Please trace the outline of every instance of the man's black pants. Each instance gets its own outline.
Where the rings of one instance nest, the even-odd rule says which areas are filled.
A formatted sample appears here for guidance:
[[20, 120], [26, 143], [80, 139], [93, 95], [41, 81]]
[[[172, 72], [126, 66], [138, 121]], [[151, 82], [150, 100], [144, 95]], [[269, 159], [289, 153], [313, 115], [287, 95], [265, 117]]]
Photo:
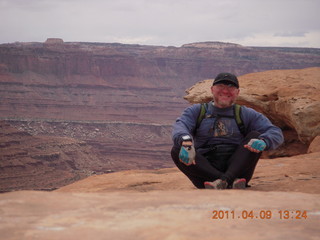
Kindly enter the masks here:
[[180, 163], [179, 156], [180, 148], [173, 147], [171, 153], [172, 158], [177, 167], [186, 175], [197, 188], [204, 188], [204, 181], [213, 181], [220, 178], [226, 177], [232, 181], [236, 178], [245, 178], [248, 183], [251, 179], [253, 175], [256, 165], [262, 153], [254, 153], [243, 147], [253, 138], [258, 138], [261, 134], [257, 132], [250, 132], [236, 148], [234, 152], [226, 159], [212, 159], [208, 160], [208, 156], [205, 156], [197, 153], [195, 158], [196, 164], [188, 166], [181, 162]]

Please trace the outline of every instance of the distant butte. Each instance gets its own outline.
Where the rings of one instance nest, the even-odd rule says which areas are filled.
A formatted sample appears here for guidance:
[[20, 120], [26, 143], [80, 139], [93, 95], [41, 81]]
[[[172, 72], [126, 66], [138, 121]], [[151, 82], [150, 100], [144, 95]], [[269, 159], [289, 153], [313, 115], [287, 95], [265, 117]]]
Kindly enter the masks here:
[[45, 44], [63, 44], [64, 43], [63, 39], [59, 38], [48, 38], [45, 42]]

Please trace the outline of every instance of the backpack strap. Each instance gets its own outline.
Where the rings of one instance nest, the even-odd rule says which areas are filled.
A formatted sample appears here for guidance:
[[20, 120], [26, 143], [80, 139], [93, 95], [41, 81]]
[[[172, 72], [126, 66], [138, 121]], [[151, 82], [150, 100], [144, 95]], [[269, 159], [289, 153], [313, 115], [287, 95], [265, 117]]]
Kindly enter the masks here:
[[245, 136], [246, 132], [245, 126], [242, 120], [241, 115], [241, 105], [237, 104], [234, 104], [234, 113], [235, 119], [239, 129], [240, 133], [244, 136]]
[[208, 107], [208, 103], [201, 103], [200, 110], [197, 120], [195, 128], [193, 132], [194, 137], [195, 136], [198, 128], [199, 128], [200, 125], [202, 121], [205, 117]]
[[201, 106], [199, 115], [197, 119], [196, 128], [194, 129], [198, 129], [202, 121], [205, 117], [208, 107], [208, 103], [202, 103]]

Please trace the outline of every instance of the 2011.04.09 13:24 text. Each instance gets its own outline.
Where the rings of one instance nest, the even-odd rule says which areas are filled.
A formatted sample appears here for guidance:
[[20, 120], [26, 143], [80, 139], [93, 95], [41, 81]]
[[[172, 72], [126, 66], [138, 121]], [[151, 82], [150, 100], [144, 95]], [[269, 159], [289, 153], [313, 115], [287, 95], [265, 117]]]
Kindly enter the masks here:
[[307, 211], [305, 210], [277, 210], [271, 211], [273, 210], [243, 210], [239, 211], [231, 210], [216, 210], [212, 211], [212, 218], [213, 220], [232, 219], [245, 219], [243, 220], [250, 219], [269, 219], [292, 220], [294, 219], [299, 220], [303, 220], [307, 219]]

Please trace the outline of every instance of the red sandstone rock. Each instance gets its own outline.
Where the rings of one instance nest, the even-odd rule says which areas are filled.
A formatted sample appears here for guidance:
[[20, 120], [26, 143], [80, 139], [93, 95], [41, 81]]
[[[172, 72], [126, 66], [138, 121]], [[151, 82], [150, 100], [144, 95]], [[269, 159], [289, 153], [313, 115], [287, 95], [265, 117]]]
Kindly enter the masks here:
[[277, 68], [277, 69], [300, 68], [318, 66], [320, 62], [320, 55], [317, 55], [318, 49], [295, 49], [255, 48], [223, 43], [205, 43], [187, 44], [179, 48], [173, 47], [149, 46], [99, 43], [63, 43], [63, 39], [49, 39], [44, 43], [27, 43], [5, 44], [0, 45], [0, 70], [0, 87], [3, 91], [0, 96], [0, 114], [4, 117], [35, 118], [79, 120], [100, 120], [168, 123], [172, 123], [180, 111], [186, 106], [181, 97], [185, 88], [201, 80], [213, 77], [220, 71], [229, 71], [241, 74]]
[[[261, 159], [258, 163], [252, 181], [250, 182], [251, 188], [246, 189], [246, 191], [270, 191], [293, 192], [301, 192], [315, 194], [320, 194], [319, 181], [320, 164], [319, 162], [320, 152], [315, 153], [300, 155], [285, 158]], [[156, 170], [132, 170], [113, 173], [96, 176], [92, 176], [56, 190], [59, 192], [97, 192], [101, 193], [106, 192], [139, 191], [137, 192], [155, 191], [153, 190], [162, 191], [168, 190], [172, 191], [189, 190], [196, 189], [188, 179], [176, 167]]]
[[[0, 120], [0, 192], [27, 189], [48, 190], [57, 188], [91, 175], [131, 169], [150, 169], [172, 167], [174, 163], [169, 159], [170, 143], [166, 144], [171, 131], [171, 126], [167, 126], [152, 124], [132, 124], [118, 122], [114, 123], [102, 122], [93, 123], [77, 122], [49, 122], [25, 121], [19, 122], [19, 130], [6, 122]], [[64, 137], [56, 137], [58, 135]]]
[[[259, 181], [260, 191], [255, 191], [259, 185], [252, 186], [252, 190], [196, 190], [178, 170], [172, 169], [164, 169], [157, 171], [133, 171], [92, 177], [54, 192], [46, 192], [24, 191], [0, 194], [0, 208], [1, 216], [0, 233], [2, 238], [15, 240], [26, 239], [56, 239], [67, 240], [92, 238], [101, 240], [106, 238], [119, 239], [203, 239], [207, 240], [220, 239], [317, 239], [319, 231], [319, 187], [310, 189], [314, 186], [319, 186], [319, 163], [315, 169], [308, 169], [316, 174], [313, 179], [311, 172], [306, 172], [304, 167], [297, 171], [305, 162], [290, 159], [278, 159], [273, 163], [263, 160], [259, 168], [265, 172], [256, 176], [253, 182]], [[303, 160], [315, 163], [319, 157], [319, 153], [303, 155]], [[280, 192], [279, 186], [283, 187], [284, 192]], [[301, 192], [312, 191], [314, 194]]]
[[[41, 190], [52, 190], [88, 176], [92, 174], [95, 168], [99, 170], [99, 159], [96, 155], [85, 142], [75, 139], [59, 137], [32, 136], [26, 132], [16, 129], [4, 122], [0, 121], [0, 188], [0, 192], [26, 189]], [[96, 161], [90, 161], [93, 157]]]
[[311, 143], [308, 149], [308, 153], [320, 152], [320, 136], [316, 136]]

